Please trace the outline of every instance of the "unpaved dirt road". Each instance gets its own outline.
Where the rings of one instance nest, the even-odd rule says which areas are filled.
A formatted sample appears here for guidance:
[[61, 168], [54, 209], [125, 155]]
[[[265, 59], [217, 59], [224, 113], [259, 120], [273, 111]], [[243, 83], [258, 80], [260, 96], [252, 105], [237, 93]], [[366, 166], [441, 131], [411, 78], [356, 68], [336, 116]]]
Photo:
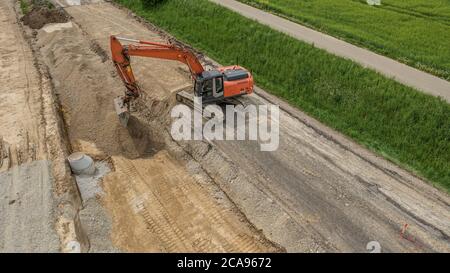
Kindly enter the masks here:
[[[277, 200], [288, 216], [286, 228], [300, 240], [306, 236], [312, 240], [306, 244], [313, 244], [321, 251], [364, 251], [367, 243], [371, 241], [379, 242], [384, 252], [423, 251], [449, 251], [450, 213], [448, 195], [437, 190], [425, 182], [388, 162], [374, 155], [342, 136], [264, 92], [260, 89], [255, 97], [247, 98], [248, 103], [278, 103], [284, 110], [280, 118], [280, 148], [275, 152], [260, 152], [258, 143], [252, 142], [242, 143], [225, 141], [216, 143], [240, 168], [256, 187], [265, 192], [270, 199]], [[403, 225], [408, 225], [408, 238], [400, 236]], [[281, 244], [289, 249], [297, 249], [298, 244], [286, 242]], [[276, 242], [283, 239], [270, 238]], [[248, 215], [254, 213], [243, 210]]]
[[22, 31], [18, 26], [12, 4], [8, 1], [2, 1], [0, 8], [1, 23], [0, 28], [2, 30], [0, 34], [0, 57], [1, 63], [0, 84], [1, 88], [0, 99], [0, 141], [0, 150], [3, 154], [10, 153], [11, 157], [5, 157], [0, 167], [7, 168], [18, 165], [33, 160], [45, 158], [45, 142], [39, 129], [40, 122], [42, 118], [39, 112], [42, 103], [41, 102], [39, 76], [34, 66], [31, 51], [26, 42], [22, 36]]
[[[147, 28], [128, 17], [126, 13], [108, 4], [69, 7], [65, 10], [75, 19], [70, 23], [47, 25], [39, 31], [32, 45], [38, 52], [38, 57], [49, 69], [64, 115], [69, 139], [73, 150], [85, 152], [98, 161], [108, 162], [111, 170], [102, 180], [103, 192], [94, 199], [84, 200], [84, 208], [80, 213], [80, 221], [88, 236], [92, 252], [126, 251], [131, 252], [262, 252], [281, 251], [250, 224], [230, 200], [201, 169], [196, 162], [188, 158], [178, 147], [168, 147], [158, 132], [159, 122], [152, 124], [152, 117], [136, 115], [131, 121], [128, 128], [123, 128], [118, 121], [112, 102], [113, 98], [123, 93], [123, 86], [109, 60], [109, 35], [113, 33], [131, 36], [149, 36], [153, 39], [162, 40], [156, 33], [149, 32]], [[172, 98], [171, 91], [186, 87], [186, 71], [174, 63], [153, 61], [146, 63], [146, 68], [156, 70], [159, 74], [147, 75], [148, 83], [143, 85], [151, 102], [151, 115], [157, 115], [158, 109], [167, 113], [168, 105]], [[144, 76], [144, 70], [136, 69], [137, 75]], [[110, 229], [105, 223], [111, 222]]]
[[[75, 207], [76, 197], [72, 199], [73, 190], [65, 163], [65, 153], [59, 125], [59, 120], [55, 114], [54, 100], [48, 80], [34, 63], [35, 59], [16, 16], [17, 1], [0, 1], [0, 252], [56, 252], [62, 249], [60, 240], [71, 240], [75, 237], [68, 234], [74, 226], [73, 220], [61, 215], [63, 210], [68, 212]], [[58, 223], [66, 223], [65, 231], [58, 230]]]
[[29, 252], [33, 251], [48, 252], [59, 251], [59, 241], [54, 226], [56, 217], [54, 208], [52, 174], [47, 155], [44, 137], [45, 133], [41, 126], [43, 118], [41, 111], [42, 103], [42, 93], [40, 89], [40, 77], [34, 65], [30, 48], [22, 36], [22, 32], [17, 23], [12, 3], [8, 1], [0, 1], [0, 8], [0, 252]]
[[210, 0], [213, 2], [230, 9], [244, 16], [269, 26], [274, 29], [287, 34], [302, 41], [313, 44], [318, 47], [338, 56], [352, 60], [364, 66], [375, 70], [402, 83], [432, 95], [441, 97], [448, 102], [450, 102], [450, 82], [447, 81], [394, 60], [372, 52], [366, 49], [355, 46], [351, 44], [285, 19], [234, 0]]
[[[289, 251], [365, 251], [370, 240], [380, 242], [383, 252], [407, 252], [450, 251], [450, 199], [448, 195], [439, 191], [420, 179], [389, 162], [374, 155], [330, 129], [258, 89], [255, 95], [244, 99], [248, 103], [274, 103], [282, 106], [280, 125], [280, 149], [275, 152], [261, 152], [257, 142], [227, 141], [210, 144], [202, 142], [180, 144], [221, 188], [257, 228], [262, 230], [269, 239], [285, 247]], [[72, 16], [75, 23], [109, 55], [108, 36], [113, 34], [150, 40], [161, 40], [157, 33], [146, 28], [125, 11], [105, 3], [66, 7], [66, 11]], [[136, 74], [148, 96], [153, 98], [157, 109], [164, 109], [160, 99], [190, 83], [184, 67], [178, 64], [160, 61], [139, 59], [134, 62]], [[94, 92], [98, 109], [106, 109], [109, 105], [108, 94], [103, 90], [120, 90], [118, 80], [112, 81], [111, 75], [93, 76], [92, 82], [97, 88], [88, 87]], [[123, 169], [136, 174], [133, 170], [142, 164], [142, 159], [127, 161]], [[66, 58], [84, 59], [81, 54], [71, 57], [68, 50]], [[78, 90], [84, 90], [85, 83], [76, 83]], [[180, 174], [179, 167], [165, 172]], [[91, 131], [99, 130], [98, 124], [91, 124]], [[157, 152], [157, 157], [150, 160], [166, 156]], [[105, 116], [113, 122], [114, 116]], [[111, 134], [101, 134], [101, 137], [109, 137]], [[143, 177], [152, 177], [148, 171]], [[163, 245], [172, 245], [163, 239]], [[144, 188], [146, 183], [138, 182]], [[150, 161], [150, 165], [158, 164]]]

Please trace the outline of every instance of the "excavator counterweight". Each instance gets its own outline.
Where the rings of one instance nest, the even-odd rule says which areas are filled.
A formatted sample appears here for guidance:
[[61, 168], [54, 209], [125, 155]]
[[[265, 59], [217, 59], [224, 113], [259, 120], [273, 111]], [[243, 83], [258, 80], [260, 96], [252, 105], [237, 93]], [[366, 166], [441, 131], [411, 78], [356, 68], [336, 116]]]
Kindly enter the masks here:
[[[189, 50], [172, 44], [165, 44], [111, 36], [110, 41], [113, 62], [126, 88], [125, 95], [114, 100], [115, 108], [121, 122], [125, 127], [128, 122], [130, 102], [139, 97], [142, 91], [139, 86], [133, 72], [131, 65], [131, 56], [144, 57], [178, 61], [187, 65], [191, 73], [192, 78], [194, 82], [194, 96], [201, 97], [204, 104], [209, 103], [219, 103], [224, 101], [229, 98], [236, 97], [252, 93], [254, 85], [253, 77], [249, 71], [242, 67], [236, 65], [234, 66], [221, 67], [216, 70], [212, 70], [206, 71], [195, 54]], [[120, 42], [128, 42], [126, 46]], [[187, 98], [186, 94], [184, 94], [183, 98]]]

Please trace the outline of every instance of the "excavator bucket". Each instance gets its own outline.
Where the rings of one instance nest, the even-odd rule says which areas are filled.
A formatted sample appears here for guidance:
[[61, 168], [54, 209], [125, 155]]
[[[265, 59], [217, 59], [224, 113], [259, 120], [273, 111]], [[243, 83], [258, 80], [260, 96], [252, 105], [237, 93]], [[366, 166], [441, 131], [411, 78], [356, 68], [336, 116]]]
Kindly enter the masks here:
[[125, 127], [127, 127], [130, 115], [129, 110], [123, 99], [124, 98], [119, 97], [115, 99], [114, 100], [114, 104], [116, 112], [119, 118], [120, 123]]

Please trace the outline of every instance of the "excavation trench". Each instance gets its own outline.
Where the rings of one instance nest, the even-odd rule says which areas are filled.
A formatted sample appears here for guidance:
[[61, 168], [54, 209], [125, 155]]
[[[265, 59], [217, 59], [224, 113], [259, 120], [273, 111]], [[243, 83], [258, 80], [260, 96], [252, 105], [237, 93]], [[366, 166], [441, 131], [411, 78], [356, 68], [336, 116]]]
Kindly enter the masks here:
[[[168, 88], [157, 82], [143, 86], [145, 95], [133, 106], [132, 117], [127, 128], [121, 126], [115, 113], [112, 100], [123, 93], [123, 85], [112, 66], [107, 53], [74, 22], [60, 24], [48, 24], [37, 32], [31, 43], [40, 60], [48, 68], [66, 126], [71, 150], [84, 152], [99, 162], [107, 164], [111, 171], [101, 178], [101, 192], [83, 202], [83, 207], [79, 212], [79, 222], [88, 237], [91, 252], [111, 252], [118, 251], [141, 252], [242, 252], [280, 251], [280, 249], [264, 237], [261, 232], [254, 228], [218, 185], [215, 179], [219, 177], [226, 183], [237, 178], [233, 166], [206, 142], [196, 142], [176, 143], [170, 135], [170, 111], [176, 103], [175, 95], [179, 90], [192, 88], [186, 84], [187, 71], [179, 70], [179, 76], [185, 79]], [[163, 70], [160, 77], [165, 77]], [[204, 169], [206, 162], [209, 167]]]

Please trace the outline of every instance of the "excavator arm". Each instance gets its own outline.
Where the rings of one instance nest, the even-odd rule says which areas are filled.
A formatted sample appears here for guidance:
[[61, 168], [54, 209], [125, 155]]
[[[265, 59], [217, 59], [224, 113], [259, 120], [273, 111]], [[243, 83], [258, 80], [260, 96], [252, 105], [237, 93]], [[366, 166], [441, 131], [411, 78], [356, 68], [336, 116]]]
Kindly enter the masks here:
[[[203, 73], [205, 70], [195, 55], [190, 51], [174, 45], [169, 45], [157, 43], [111, 36], [110, 38], [112, 57], [115, 66], [127, 89], [127, 93], [124, 99], [126, 104], [130, 99], [139, 97], [141, 91], [134, 76], [131, 64], [130, 57], [134, 56], [156, 58], [182, 62], [188, 66], [193, 77], [195, 78]], [[132, 43], [124, 46], [121, 41]]]

